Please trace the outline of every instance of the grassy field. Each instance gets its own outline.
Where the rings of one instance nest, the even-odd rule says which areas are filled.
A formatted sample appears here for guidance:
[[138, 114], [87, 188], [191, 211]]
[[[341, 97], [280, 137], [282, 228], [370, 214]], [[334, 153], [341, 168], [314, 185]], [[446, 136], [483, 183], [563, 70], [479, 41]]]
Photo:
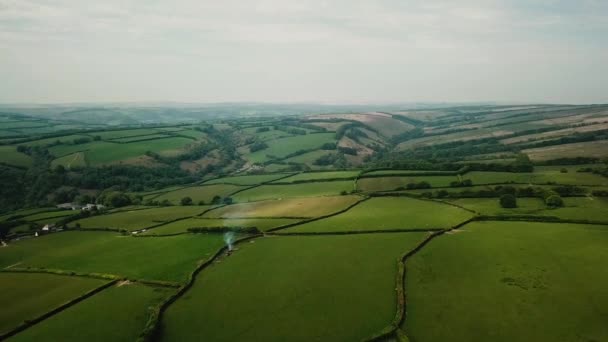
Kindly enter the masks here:
[[197, 215], [210, 208], [210, 206], [172, 206], [170, 207], [161, 207], [141, 210], [125, 211], [121, 211], [116, 213], [93, 216], [88, 218], [81, 219], [70, 223], [69, 226], [74, 228], [78, 223], [82, 229], [92, 228], [110, 228], [125, 229], [131, 231], [145, 228], [165, 222], [174, 220], [179, 218]]
[[570, 157], [582, 157], [580, 156], [588, 157], [603, 158], [608, 157], [608, 141], [604, 140], [598, 141], [586, 142], [567, 144], [537, 148], [523, 150], [524, 153], [528, 154], [532, 160], [546, 160]]
[[608, 295], [605, 285], [608, 281], [608, 269], [604, 266], [608, 256], [608, 229], [598, 226], [512, 222], [484, 222], [467, 225], [463, 232], [438, 237], [407, 262], [406, 284], [408, 296], [408, 313], [405, 329], [412, 341], [599, 341], [608, 340], [608, 326], [606, 322]]
[[163, 341], [197, 341], [204, 337], [207, 341], [352, 341], [361, 340], [381, 330], [391, 322], [396, 311], [395, 278], [398, 258], [422, 240], [426, 233], [405, 233], [384, 235], [313, 237], [270, 237], [257, 239], [239, 246], [234, 254], [200, 273], [193, 287], [167, 310], [163, 323]]
[[54, 159], [51, 163], [51, 167], [55, 167], [61, 165], [66, 168], [69, 169], [76, 167], [86, 167], [87, 165], [85, 157], [85, 152], [77, 152], [75, 153], [66, 155], [62, 157]]
[[[407, 177], [387, 177], [365, 178], [358, 179], [357, 188], [365, 192], [384, 191], [394, 190], [398, 188], [405, 188], [410, 183], [428, 182], [433, 187], [444, 187], [449, 186], [451, 182], [459, 180], [456, 176], [411, 176]], [[468, 175], [463, 178], [468, 179]]]
[[237, 176], [231, 177], [226, 177], [215, 179], [205, 182], [205, 185], [216, 184], [220, 184], [224, 183], [240, 185], [255, 185], [267, 182], [270, 182], [276, 179], [284, 177], [290, 174], [284, 173], [286, 174], [276, 174], [254, 175]]
[[[244, 155], [244, 158], [253, 163], [261, 163], [271, 159], [284, 157], [299, 150], [317, 149], [326, 143], [334, 142], [335, 134], [333, 133], [321, 133], [317, 134], [312, 134], [302, 135], [271, 140], [267, 142], [268, 148], [263, 150], [258, 151]], [[268, 156], [272, 156], [274, 158], [269, 158]]]
[[16, 146], [0, 146], [0, 161], [5, 164], [12, 165], [20, 167], [27, 167], [31, 166], [32, 162], [32, 158], [26, 154], [18, 152]]
[[0, 272], [0, 301], [2, 305], [0, 312], [0, 333], [5, 333], [20, 325], [24, 321], [33, 319], [103, 284], [107, 281], [97, 279], [78, 277], [71, 277], [47, 274], [19, 273]]
[[172, 204], [176, 205], [180, 204], [181, 199], [185, 197], [190, 197], [193, 201], [194, 204], [204, 201], [206, 205], [211, 203], [215, 195], [224, 198], [237, 191], [246, 187], [228, 184], [214, 184], [212, 185], [206, 185], [189, 187], [165, 193], [153, 198], [158, 201], [169, 200]]
[[597, 175], [597, 174], [576, 172], [581, 166], [563, 167], [569, 170], [566, 174], [559, 171], [561, 167], [537, 167], [534, 173], [487, 172], [470, 172], [463, 176], [463, 178], [471, 179], [474, 184], [486, 184], [507, 183], [511, 182], [527, 184], [544, 184], [551, 183], [569, 185], [608, 185], [608, 178]]
[[344, 213], [321, 220], [315, 221], [287, 229], [283, 232], [322, 232], [359, 231], [383, 229], [448, 228], [453, 226], [470, 218], [473, 214], [456, 207], [436, 202], [419, 200], [405, 197], [378, 197], [363, 202]]
[[146, 286], [134, 283], [120, 286], [114, 286], [99, 293], [38, 324], [15, 336], [11, 341], [40, 341], [47, 340], [52, 341], [135, 341], [147, 322], [150, 313], [150, 309], [162, 301], [172, 289]]
[[256, 217], [260, 218], [271, 217], [316, 217], [326, 215], [338, 211], [355, 203], [361, 199], [359, 196], [340, 196], [316, 198], [316, 197], [261, 201], [249, 203], [236, 204], [216, 209], [205, 214], [206, 217], [241, 218], [247, 217], [248, 218]]
[[582, 220], [603, 221], [608, 222], [608, 199], [604, 198], [580, 197], [563, 197], [564, 207], [553, 209], [547, 207], [542, 199], [536, 198], [518, 198], [517, 203], [518, 207], [509, 209], [500, 207], [498, 198], [480, 198], [460, 199], [450, 200], [450, 202], [478, 212], [484, 215], [537, 215], [557, 217], [563, 219]]
[[338, 179], [354, 179], [361, 171], [328, 171], [326, 172], [314, 172], [300, 173], [290, 177], [276, 181], [279, 182], [289, 182], [310, 181], [315, 180]]
[[89, 135], [96, 136], [100, 136], [102, 139], [107, 140], [122, 138], [135, 136], [156, 134], [160, 132], [155, 129], [130, 129], [126, 130], [118, 130], [112, 131], [94, 132]]
[[25, 216], [32, 215], [40, 213], [43, 213], [58, 212], [57, 208], [53, 207], [44, 207], [42, 208], [38, 208], [24, 209], [0, 215], [0, 221], [3, 221], [10, 218], [14, 216], [24, 217]]
[[248, 219], [215, 219], [193, 218], [191, 219], [181, 220], [156, 228], [148, 230], [141, 235], [160, 235], [187, 232], [189, 228], [214, 227], [224, 227], [228, 228], [233, 227], [255, 227], [262, 231], [265, 231], [272, 228], [300, 221], [299, 219], [258, 219], [254, 218]]
[[319, 158], [326, 155], [334, 153], [333, 151], [323, 150], [316, 150], [286, 159], [285, 158], [285, 162], [290, 162], [297, 163], [306, 164], [312, 167], [315, 167], [314, 162], [315, 161]]
[[69, 270], [83, 272], [116, 274], [134, 279], [143, 279], [177, 281], [184, 281], [189, 273], [195, 268], [198, 261], [206, 259], [224, 244], [222, 235], [198, 234], [158, 238], [138, 238], [103, 232], [63, 232], [12, 242], [8, 247], [0, 248], [0, 269], [15, 264], [19, 267], [31, 267]]
[[23, 217], [22, 219], [29, 221], [39, 221], [44, 220], [64, 217], [74, 215], [78, 213], [80, 211], [66, 210], [57, 210], [59, 211], [54, 211], [39, 213]]
[[342, 191], [349, 192], [354, 190], [354, 181], [350, 180], [343, 181], [322, 182], [310, 183], [305, 183], [286, 185], [264, 185], [240, 192], [233, 197], [237, 202], [246, 202], [272, 199], [276, 199], [298, 197], [329, 196], [334, 196], [339, 195]]

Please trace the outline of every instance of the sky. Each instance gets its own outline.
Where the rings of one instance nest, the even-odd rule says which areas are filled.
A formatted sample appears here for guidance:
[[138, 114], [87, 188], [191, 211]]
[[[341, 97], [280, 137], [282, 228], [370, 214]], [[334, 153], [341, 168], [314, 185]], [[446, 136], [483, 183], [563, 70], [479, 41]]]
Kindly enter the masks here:
[[608, 103], [608, 0], [483, 0], [375, 0], [371, 1], [343, 0], [170, 0], [114, 0], [94, 1], [72, 0], [0, 0], [0, 103], [137, 102], [301, 102], [334, 103], [455, 102], [479, 101], [553, 103]]

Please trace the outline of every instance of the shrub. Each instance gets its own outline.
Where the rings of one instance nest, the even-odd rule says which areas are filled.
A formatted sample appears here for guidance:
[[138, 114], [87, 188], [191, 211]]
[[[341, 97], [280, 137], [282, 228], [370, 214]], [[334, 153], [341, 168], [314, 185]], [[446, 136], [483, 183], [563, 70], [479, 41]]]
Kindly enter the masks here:
[[505, 194], [501, 196], [499, 200], [501, 207], [506, 208], [515, 208], [517, 207], [516, 198], [514, 195], [510, 194]]
[[548, 196], [545, 200], [546, 205], [553, 208], [561, 207], [563, 206], [563, 202], [562, 198], [558, 195], [550, 195], [552, 196]]
[[182, 207], [183, 206], [187, 206], [192, 205], [192, 201], [193, 202], [191, 197], [183, 197], [180, 202], [181, 202]]
[[211, 204], [219, 204], [221, 201], [221, 197], [217, 195], [215, 195], [212, 199]]
[[568, 170], [565, 168], [561, 168], [560, 171], [562, 173], [568, 173]]

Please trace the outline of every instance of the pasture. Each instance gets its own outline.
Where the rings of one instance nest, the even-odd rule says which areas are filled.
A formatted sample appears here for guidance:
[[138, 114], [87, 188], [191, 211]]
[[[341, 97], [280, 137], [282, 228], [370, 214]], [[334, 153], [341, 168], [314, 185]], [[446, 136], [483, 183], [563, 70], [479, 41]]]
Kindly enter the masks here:
[[51, 163], [51, 167], [56, 167], [59, 165], [61, 165], [67, 169], [75, 168], [80, 167], [86, 167], [87, 163], [85, 157], [85, 152], [74, 152], [76, 153], [66, 155], [62, 157], [54, 159]]
[[438, 202], [421, 200], [405, 197], [376, 197], [360, 203], [346, 212], [331, 217], [292, 227], [282, 231], [286, 233], [317, 232], [333, 232], [379, 230], [416, 229], [440, 229], [449, 228], [462, 222], [474, 216], [473, 214], [465, 210]]
[[300, 221], [300, 219], [269, 219], [261, 218], [263, 219], [252, 218], [236, 219], [206, 218], [191, 218], [170, 223], [141, 233], [143, 235], [158, 235], [182, 233], [188, 232], [188, 228], [224, 227], [227, 229], [236, 227], [240, 228], [255, 227], [261, 231], [265, 231], [269, 229], [293, 223]]
[[54, 341], [135, 341], [148, 320], [152, 308], [162, 301], [173, 289], [147, 286], [136, 283], [110, 287], [46, 320], [16, 335], [10, 341], [41, 341], [45, 340]]
[[391, 322], [396, 312], [395, 280], [397, 261], [401, 255], [414, 247], [425, 237], [427, 233], [403, 233], [386, 235], [311, 237], [267, 237], [240, 244], [232, 255], [224, 258], [199, 274], [192, 288], [182, 297], [169, 307], [162, 323], [162, 341], [197, 341], [203, 338], [209, 341], [312, 341], [316, 340], [349, 341], [362, 340], [380, 331]]
[[212, 185], [191, 186], [168, 192], [155, 196], [147, 197], [159, 201], [167, 200], [174, 205], [179, 205], [182, 198], [186, 197], [190, 197], [193, 203], [197, 204], [202, 201], [206, 204], [210, 204], [215, 196], [219, 196], [221, 198], [229, 197], [232, 193], [245, 188], [245, 186], [241, 186], [229, 184], [210, 184]]
[[[452, 181], [458, 181], [458, 176], [405, 176], [403, 177], [384, 177], [362, 178], [358, 179], [357, 184], [357, 189], [367, 192], [388, 191], [407, 188], [407, 184], [425, 182], [429, 183], [431, 187], [448, 187]], [[464, 178], [469, 179], [468, 175]]]
[[256, 187], [240, 192], [234, 195], [234, 199], [239, 202], [248, 202], [272, 199], [277, 199], [299, 197], [328, 196], [336, 196], [344, 192], [348, 193], [354, 190], [354, 180], [347, 180], [345, 181], [319, 182], [304, 183], [288, 184], [290, 185], [269, 184]]
[[601, 341], [608, 339], [606, 320], [608, 269], [604, 266], [608, 256], [608, 229], [602, 226], [542, 223], [506, 222], [481, 222], [467, 225], [459, 232], [436, 238], [407, 262], [406, 282], [408, 309], [404, 328], [411, 340], [418, 341]]
[[22, 273], [0, 272], [0, 301], [2, 305], [0, 312], [0, 335], [17, 327], [25, 321], [33, 319], [73, 299], [106, 283], [108, 281], [81, 277], [72, 277], [39, 273]]
[[311, 218], [330, 214], [345, 208], [361, 200], [361, 197], [350, 195], [348, 196], [338, 196], [317, 198], [317, 197], [300, 198], [260, 201], [248, 203], [240, 203], [222, 207], [208, 212], [203, 217], [218, 218], [268, 218], [272, 217], [281, 218], [294, 218], [307, 217]]
[[281, 174], [283, 173], [275, 174], [246, 175], [241, 176], [225, 177], [210, 180], [205, 182], [204, 185], [219, 184], [250, 185], [255, 185], [273, 181], [277, 179], [282, 178], [289, 175], [289, 173]]
[[184, 281], [200, 260], [205, 260], [225, 244], [220, 234], [196, 234], [157, 238], [143, 238], [123, 236], [108, 232], [62, 232], [11, 242], [8, 247], [0, 248], [0, 269], [15, 264], [20, 268], [29, 267], [66, 270], [89, 273], [105, 273], [128, 277], [130, 279], [164, 280], [177, 282]]
[[585, 157], [590, 157], [603, 158], [608, 157], [608, 140], [602, 140], [600, 141], [596, 141], [575, 143], [528, 149], [523, 150], [522, 152], [527, 153], [532, 160], [546, 160], [571, 157], [572, 158], [584, 156]]
[[324, 172], [311, 172], [299, 173], [287, 178], [276, 181], [281, 183], [285, 182], [289, 183], [306, 182], [318, 180], [323, 181], [323, 180], [342, 179], [352, 179], [356, 178], [360, 171], [328, 171]]
[[1, 163], [2, 163], [19, 167], [29, 167], [32, 163], [32, 158], [26, 154], [18, 152], [16, 146], [0, 146], [0, 159]]
[[267, 141], [268, 148], [251, 153], [247, 153], [242, 157], [253, 163], [262, 163], [272, 159], [283, 158], [300, 150], [310, 150], [319, 148], [326, 143], [334, 142], [335, 133], [319, 133], [317, 134], [311, 134], [288, 137]]

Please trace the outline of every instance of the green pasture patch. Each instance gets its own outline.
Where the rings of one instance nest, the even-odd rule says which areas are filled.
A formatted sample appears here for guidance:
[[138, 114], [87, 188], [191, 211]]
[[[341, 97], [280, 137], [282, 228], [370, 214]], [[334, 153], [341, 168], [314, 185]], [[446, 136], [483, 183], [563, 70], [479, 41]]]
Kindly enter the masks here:
[[[574, 185], [608, 185], [608, 178], [591, 173], [575, 172], [581, 167], [546, 167], [548, 168], [537, 167], [533, 173], [491, 172], [477, 172], [479, 171], [469, 172], [461, 177], [472, 180], [473, 184], [495, 184], [510, 183], [537, 184], [551, 184]], [[569, 172], [565, 173], [560, 172], [561, 168], [565, 168]]]
[[271, 159], [282, 158], [292, 153], [294, 153], [300, 150], [319, 149], [323, 144], [333, 142], [335, 141], [335, 133], [319, 133], [317, 134], [311, 134], [294, 136], [267, 141], [268, 148], [252, 153], [248, 153], [243, 157], [253, 163], [261, 163]]
[[391, 323], [396, 311], [395, 280], [399, 256], [416, 246], [427, 233], [397, 233], [391, 234], [309, 237], [265, 237], [237, 245], [237, 250], [231, 255], [212, 265], [199, 274], [193, 287], [168, 308], [162, 322], [163, 341], [197, 341], [203, 339], [211, 341], [359, 341], [378, 332]]
[[250, 175], [236, 176], [213, 179], [204, 183], [205, 185], [226, 183], [230, 184], [243, 185], [255, 185], [263, 183], [270, 182], [276, 179], [284, 177], [290, 174], [286, 173], [281, 173], [279, 174], [270, 174]]
[[[108, 281], [96, 279], [79, 277], [71, 277], [48, 274], [32, 273], [20, 273], [0, 272], [0, 301], [2, 305], [0, 312], [0, 334], [5, 333], [15, 328], [27, 320], [33, 319], [77, 297], [102, 285]], [[1, 250], [0, 256], [4, 255]]]
[[0, 216], [0, 221], [4, 221], [12, 217], [17, 216], [21, 217], [40, 213], [53, 212], [57, 212], [58, 210], [57, 208], [53, 207], [45, 207], [41, 208], [36, 208], [24, 209], [4, 214]]
[[312, 181], [316, 180], [339, 179], [354, 179], [359, 173], [359, 171], [328, 171], [324, 172], [313, 172], [299, 173], [293, 176], [277, 181], [282, 183], [285, 182], [291, 182]]
[[362, 179], [363, 178], [370, 176], [393, 175], [401, 175], [405, 176], [415, 174], [419, 174], [423, 173], [431, 175], [438, 175], [453, 174], [453, 171], [441, 171], [419, 170], [378, 170], [376, 171], [367, 172], [361, 175]]
[[48, 126], [48, 123], [43, 121], [27, 121], [23, 121], [3, 122], [2, 124], [2, 128], [5, 129], [11, 129], [18, 128], [16, 129], [26, 128], [39, 127], [43, 127]]
[[171, 206], [169, 207], [162, 207], [138, 210], [127, 211], [123, 211], [115, 213], [98, 215], [70, 222], [69, 227], [75, 227], [78, 223], [82, 229], [92, 228], [106, 228], [125, 229], [131, 231], [145, 228], [181, 218], [197, 215], [210, 208], [210, 206]]
[[305, 164], [314, 167], [319, 167], [315, 165], [314, 166], [314, 162], [321, 157], [330, 154], [335, 153], [335, 151], [325, 150], [317, 150], [306, 153], [283, 160], [286, 162], [291, 163]]
[[[366, 192], [387, 191], [401, 189], [399, 188], [406, 189], [407, 184], [414, 183], [427, 182], [433, 187], [449, 187], [451, 182], [458, 181], [458, 176], [408, 176], [406, 177], [384, 177], [364, 178], [360, 178], [357, 183], [357, 188]], [[464, 175], [462, 179], [469, 179], [468, 175]]]
[[133, 283], [123, 285], [113, 286], [100, 292], [85, 300], [16, 335], [11, 341], [101, 341], [135, 341], [147, 322], [153, 308], [169, 295], [174, 289], [147, 286]]
[[39, 213], [31, 215], [21, 218], [21, 219], [29, 221], [33, 221], [50, 220], [61, 218], [69, 216], [75, 215], [80, 212], [76, 210], [59, 210], [55, 211]]
[[155, 129], [130, 129], [128, 130], [119, 130], [111, 131], [93, 132], [89, 135], [96, 136], [100, 136], [101, 139], [108, 140], [136, 136], [156, 134], [160, 132]]
[[174, 222], [143, 232], [142, 235], [159, 235], [181, 233], [188, 232], [189, 228], [223, 227], [227, 229], [236, 227], [240, 228], [255, 227], [262, 232], [272, 228], [298, 222], [302, 219], [283, 219], [247, 218], [241, 219], [201, 218], [192, 218]]
[[86, 167], [87, 165], [86, 160], [84, 152], [74, 152], [76, 153], [66, 155], [62, 157], [55, 159], [51, 162], [51, 167], [55, 167], [61, 164], [64, 168], [71, 169], [71, 168]]
[[33, 146], [46, 146], [52, 144], [72, 144], [75, 139], [87, 138], [91, 139], [93, 138], [87, 135], [77, 134], [68, 135], [56, 137], [40, 139], [21, 143], [18, 145]]
[[176, 132], [174, 132], [178, 135], [181, 135], [186, 136], [197, 139], [201, 139], [205, 137], [206, 135], [205, 133], [197, 130], [190, 129], [188, 130], [184, 130]]
[[16, 264], [16, 267], [28, 267], [58, 269], [90, 273], [103, 273], [124, 276], [135, 279], [161, 280], [183, 282], [199, 261], [208, 259], [213, 253], [224, 245], [221, 234], [193, 234], [156, 238], [151, 237], [143, 238], [123, 236], [109, 232], [62, 232], [11, 242], [8, 247], [0, 248], [0, 268]]
[[334, 196], [339, 195], [343, 192], [349, 192], [354, 190], [354, 180], [348, 180], [344, 181], [320, 182], [292, 184], [288, 185], [270, 184], [264, 185], [240, 192], [233, 197], [237, 202], [246, 202], [270, 199], [277, 199], [297, 197], [330, 196]]
[[111, 141], [116, 142], [121, 142], [126, 143], [139, 141], [146, 140], [161, 139], [171, 137], [170, 135], [162, 134], [158, 133], [160, 134], [154, 134], [139, 136], [127, 137], [114, 139]]
[[403, 229], [425, 229], [450, 228], [472, 217], [472, 213], [454, 206], [443, 204], [438, 202], [421, 200], [405, 197], [376, 197], [361, 203], [347, 211], [338, 215], [289, 228], [284, 231], [288, 233], [307, 232], [330, 232], [353, 231], [380, 230]]
[[228, 197], [233, 193], [246, 187], [242, 186], [227, 184], [215, 184], [213, 185], [205, 185], [188, 187], [165, 193], [153, 198], [159, 201], [168, 200], [173, 204], [180, 204], [181, 199], [185, 197], [190, 197], [195, 204], [203, 200], [206, 204], [210, 204], [215, 196], [218, 196], [222, 198]]
[[608, 255], [608, 229], [602, 226], [548, 223], [506, 222], [474, 222], [460, 231], [438, 237], [409, 259], [406, 266], [407, 314], [404, 329], [412, 341], [582, 341], [608, 341], [608, 327], [606, 321], [608, 270], [605, 266]]
[[32, 158], [26, 154], [18, 152], [16, 146], [0, 146], [0, 161], [5, 164], [12, 165], [20, 167], [27, 167], [31, 166], [32, 162]]
[[272, 200], [235, 204], [219, 208], [211, 211], [203, 216], [215, 218], [219, 217], [228, 218], [249, 218], [256, 217], [260, 218], [277, 217], [289, 217], [293, 218], [306, 217], [316, 217], [330, 214], [345, 208], [362, 199], [358, 196], [350, 195], [346, 196], [295, 198], [277, 200]]

